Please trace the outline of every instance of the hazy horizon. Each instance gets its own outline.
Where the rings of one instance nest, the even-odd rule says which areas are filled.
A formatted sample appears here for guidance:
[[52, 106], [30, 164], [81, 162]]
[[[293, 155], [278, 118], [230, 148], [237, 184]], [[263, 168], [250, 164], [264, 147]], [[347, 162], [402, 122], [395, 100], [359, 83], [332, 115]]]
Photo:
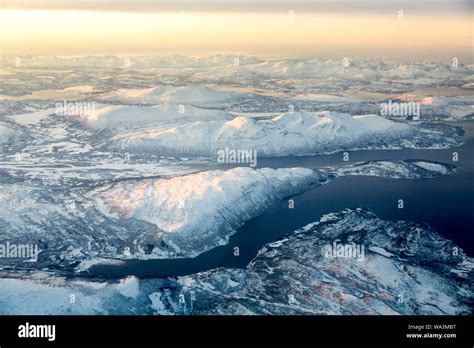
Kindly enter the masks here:
[[149, 56], [230, 54], [235, 55], [249, 55], [267, 58], [307, 58], [311, 57], [334, 58], [374, 58], [400, 60], [426, 60], [449, 61], [455, 56], [463, 63], [472, 63], [472, 16], [470, 2], [465, 0], [451, 1], [426, 0], [415, 3], [388, 0], [382, 3], [374, 0], [358, 1], [261, 1], [256, 4], [249, 1], [127, 1], [74, 1], [66, 3], [57, 0], [35, 1], [4, 0], [0, 8], [1, 55], [59, 56], [110, 55], [138, 55]]

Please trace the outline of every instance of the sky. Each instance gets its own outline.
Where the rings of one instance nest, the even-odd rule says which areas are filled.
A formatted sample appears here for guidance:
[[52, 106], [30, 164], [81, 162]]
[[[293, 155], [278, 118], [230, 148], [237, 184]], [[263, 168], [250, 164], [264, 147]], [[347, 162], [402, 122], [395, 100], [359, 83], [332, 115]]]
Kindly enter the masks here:
[[275, 58], [340, 57], [416, 60], [450, 60], [455, 56], [462, 62], [471, 63], [473, 59], [473, 33], [472, 0], [310, 0], [189, 0], [185, 1], [121, 0], [0, 0], [0, 43], [1, 55], [47, 55], [68, 56], [114, 54], [119, 55], [162, 55], [185, 54], [195, 55], [228, 54], [244, 54]]

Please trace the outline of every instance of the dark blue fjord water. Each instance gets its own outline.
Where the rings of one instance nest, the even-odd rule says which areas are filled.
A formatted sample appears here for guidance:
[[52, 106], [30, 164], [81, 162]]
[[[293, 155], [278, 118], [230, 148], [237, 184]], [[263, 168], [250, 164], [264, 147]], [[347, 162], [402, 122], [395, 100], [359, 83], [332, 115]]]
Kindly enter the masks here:
[[[247, 222], [232, 236], [228, 245], [215, 248], [193, 259], [150, 260], [146, 261], [130, 261], [120, 265], [109, 266], [99, 265], [90, 269], [90, 274], [97, 277], [115, 278], [131, 275], [142, 277], [165, 277], [191, 274], [219, 267], [229, 267], [238, 268], [245, 267], [263, 245], [320, 218], [323, 214], [340, 211], [346, 208], [363, 207], [370, 209], [382, 219], [395, 220], [409, 220], [428, 223], [442, 235], [458, 244], [470, 257], [474, 254], [474, 120], [455, 124], [462, 126], [466, 132], [464, 145], [456, 149], [438, 150], [404, 150], [360, 151], [350, 152], [350, 163], [373, 160], [405, 159], [422, 159], [448, 163], [452, 163], [452, 152], [459, 152], [458, 173], [433, 179], [412, 180], [404, 179], [388, 179], [373, 177], [347, 177], [339, 178], [325, 185], [291, 198], [295, 203], [295, 209], [289, 209], [287, 199], [264, 214]], [[342, 153], [329, 155], [259, 159], [258, 167], [302, 167], [315, 168], [327, 166], [339, 166], [349, 164], [342, 161]], [[404, 199], [404, 209], [398, 209], [397, 204], [398, 199]], [[234, 249], [237, 245], [240, 250], [240, 256], [234, 256]]]

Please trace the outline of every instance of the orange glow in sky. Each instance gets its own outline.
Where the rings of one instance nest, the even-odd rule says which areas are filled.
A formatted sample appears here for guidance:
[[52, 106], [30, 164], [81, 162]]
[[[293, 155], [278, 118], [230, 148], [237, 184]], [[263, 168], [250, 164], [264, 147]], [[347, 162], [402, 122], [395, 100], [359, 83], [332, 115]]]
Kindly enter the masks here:
[[5, 9], [0, 11], [0, 37], [3, 54], [43, 55], [124, 54], [208, 54], [222, 53], [291, 56], [324, 54], [353, 55], [371, 55], [376, 57], [382, 52], [402, 56], [416, 52], [434, 56], [445, 53], [449, 56], [470, 55], [472, 50], [472, 22], [468, 14], [459, 13], [455, 16], [437, 16], [414, 14], [400, 17], [399, 13], [382, 14], [366, 13], [351, 13], [344, 15], [339, 13], [295, 12], [294, 16], [286, 12], [175, 12], [158, 13], [61, 10], [19, 10]]

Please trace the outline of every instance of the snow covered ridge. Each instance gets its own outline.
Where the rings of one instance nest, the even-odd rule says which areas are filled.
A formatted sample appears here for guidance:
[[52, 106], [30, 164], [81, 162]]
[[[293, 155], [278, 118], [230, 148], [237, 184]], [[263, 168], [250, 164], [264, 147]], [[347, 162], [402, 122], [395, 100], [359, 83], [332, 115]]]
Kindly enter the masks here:
[[228, 238], [246, 221], [259, 215], [286, 197], [298, 194], [328, 182], [337, 176], [356, 175], [366, 175], [393, 178], [407, 178], [414, 179], [435, 177], [441, 174], [449, 174], [455, 172], [455, 166], [421, 161], [381, 161], [361, 163], [340, 169], [330, 168], [315, 170], [302, 168], [280, 169], [264, 169], [237, 168], [225, 171], [214, 171], [204, 172], [166, 179], [151, 179], [123, 181], [100, 188], [93, 193], [92, 197], [98, 210], [110, 218], [121, 220], [136, 219], [152, 224], [157, 228], [152, 240], [155, 245], [149, 256], [139, 252], [131, 256], [135, 258], [193, 257], [218, 245], [226, 243]]
[[100, 188], [95, 194], [95, 204], [104, 215], [116, 219], [132, 219], [143, 220], [158, 227], [155, 237], [156, 246], [153, 250], [152, 257], [193, 257], [220, 244], [225, 244], [229, 236], [247, 220], [259, 215], [288, 196], [304, 192], [317, 183], [321, 176], [313, 170], [304, 168], [276, 169], [265, 168], [257, 170], [246, 168], [236, 168], [231, 170], [202, 172], [168, 179], [151, 179], [123, 181]]
[[174, 156], [181, 155], [217, 158], [218, 151], [227, 148], [257, 150], [258, 156], [267, 157], [305, 155], [336, 152], [342, 150], [373, 149], [426, 148], [444, 148], [461, 145], [463, 131], [451, 125], [432, 125], [428, 124], [414, 125], [392, 121], [376, 115], [352, 116], [348, 114], [333, 112], [294, 112], [279, 115], [270, 119], [259, 120], [240, 116], [231, 120], [199, 121], [173, 125], [161, 125], [127, 133], [121, 133], [107, 141], [105, 146], [114, 150], [124, 150], [134, 153], [157, 153]]
[[[130, 277], [114, 282], [56, 277], [46, 273], [38, 273], [21, 278], [21, 272], [16, 273], [15, 278], [7, 274], [0, 278], [0, 292], [4, 300], [0, 304], [0, 314], [185, 314], [189, 315], [240, 314], [248, 315], [255, 314], [298, 314], [388, 315], [392, 314], [421, 315], [472, 314], [473, 279], [474, 259], [465, 256], [457, 246], [427, 226], [407, 221], [383, 221], [366, 209], [356, 208], [326, 215], [319, 220], [266, 245], [245, 269], [219, 269], [188, 276], [165, 279], [139, 279]], [[325, 258], [324, 246], [336, 240], [345, 243], [365, 244], [366, 256], [362, 261], [348, 258]]]
[[57, 185], [37, 187], [26, 183], [6, 182], [0, 185], [0, 219], [1, 241], [21, 244], [37, 242], [40, 250], [37, 263], [25, 264], [11, 263], [11, 267], [47, 268], [51, 266], [71, 272], [84, 270], [91, 265], [112, 259], [120, 260], [147, 259], [186, 258], [195, 256], [223, 244], [247, 221], [261, 214], [281, 202], [284, 198], [302, 193], [344, 175], [370, 175], [383, 177], [416, 179], [433, 177], [454, 172], [454, 165], [415, 160], [411, 161], [385, 161], [361, 163], [341, 168], [330, 167], [314, 170], [303, 168], [273, 169], [255, 169], [243, 167], [223, 171], [215, 170], [167, 178], [118, 179], [112, 183], [99, 186], [78, 187], [67, 190], [59, 190]]

